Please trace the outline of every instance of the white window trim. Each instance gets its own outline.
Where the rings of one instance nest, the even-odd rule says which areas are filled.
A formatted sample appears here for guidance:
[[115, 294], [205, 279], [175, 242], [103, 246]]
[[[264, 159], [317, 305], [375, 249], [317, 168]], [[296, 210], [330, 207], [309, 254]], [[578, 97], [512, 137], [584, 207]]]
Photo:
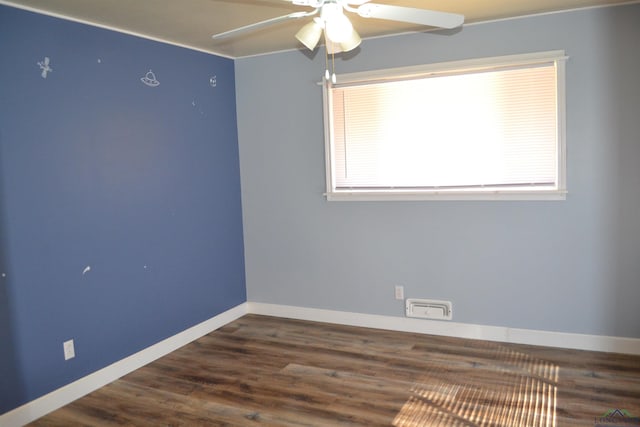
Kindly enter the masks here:
[[[338, 75], [335, 85], [328, 81], [323, 85], [323, 104], [325, 143], [326, 197], [328, 201], [380, 201], [465, 200], [565, 200], [567, 192], [566, 179], [566, 108], [565, 63], [568, 58], [563, 50], [465, 60], [363, 72]], [[557, 104], [558, 176], [558, 188], [553, 190], [503, 189], [499, 190], [489, 189], [485, 191], [451, 190], [444, 191], [430, 190], [412, 191], [390, 190], [383, 191], [351, 190], [335, 190], [335, 173], [332, 167], [334, 154], [331, 142], [331, 129], [330, 88], [344, 84], [390, 80], [402, 77], [423, 76], [432, 73], [445, 73], [450, 70], [455, 72], [523, 65], [554, 60], [557, 68]]]

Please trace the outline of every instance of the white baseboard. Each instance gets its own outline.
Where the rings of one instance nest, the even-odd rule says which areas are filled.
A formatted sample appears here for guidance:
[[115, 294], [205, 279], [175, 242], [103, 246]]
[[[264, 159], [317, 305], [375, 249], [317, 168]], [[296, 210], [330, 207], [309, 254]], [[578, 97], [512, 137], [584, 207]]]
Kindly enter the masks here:
[[470, 324], [452, 322], [367, 314], [299, 307], [263, 303], [249, 302], [248, 309], [249, 313], [296, 319], [389, 330], [447, 336], [483, 340], [585, 350], [622, 353], [640, 355], [640, 339], [634, 338], [616, 337], [545, 331]]
[[389, 330], [505, 342], [596, 351], [614, 352], [640, 355], [640, 339], [532, 330], [470, 324], [358, 313], [261, 303], [247, 302], [233, 308], [102, 369], [6, 413], [0, 416], [0, 427], [16, 427], [25, 425], [169, 353], [249, 313], [296, 319]]
[[69, 384], [4, 414], [0, 416], [0, 426], [9, 427], [15, 427], [22, 426], [39, 418], [87, 394], [96, 390], [141, 367], [245, 315], [248, 311], [248, 304], [244, 303], [162, 341]]

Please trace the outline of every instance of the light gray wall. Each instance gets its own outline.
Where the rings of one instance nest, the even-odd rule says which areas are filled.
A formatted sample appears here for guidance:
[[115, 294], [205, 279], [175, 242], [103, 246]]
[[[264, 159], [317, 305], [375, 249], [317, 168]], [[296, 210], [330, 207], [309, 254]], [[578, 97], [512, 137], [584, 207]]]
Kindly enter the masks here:
[[250, 301], [396, 316], [403, 316], [403, 303], [394, 299], [393, 285], [404, 284], [406, 296], [452, 300], [455, 321], [476, 324], [640, 338], [640, 81], [640, 4], [602, 9], [594, 9], [468, 26], [454, 35], [423, 33], [364, 41], [358, 54], [335, 62], [339, 73], [471, 58], [562, 49], [571, 57], [567, 65], [567, 100], [568, 198], [560, 202], [327, 202], [322, 196], [325, 180], [321, 88], [315, 84], [324, 72], [323, 50], [313, 57], [297, 51], [236, 60], [237, 99], [248, 297]]

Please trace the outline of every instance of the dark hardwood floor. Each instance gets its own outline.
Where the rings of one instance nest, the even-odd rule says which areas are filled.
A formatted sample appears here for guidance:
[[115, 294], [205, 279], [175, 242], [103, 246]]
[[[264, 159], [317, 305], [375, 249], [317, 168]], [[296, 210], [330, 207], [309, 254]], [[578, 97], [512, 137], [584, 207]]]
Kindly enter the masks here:
[[596, 426], [596, 418], [616, 409], [627, 410], [623, 425], [640, 425], [633, 417], [640, 417], [640, 356], [548, 348], [385, 331], [252, 315], [248, 315], [34, 422], [34, 426], [106, 425], [165, 426], [248, 426], [257, 425], [306, 426], [541, 426]]

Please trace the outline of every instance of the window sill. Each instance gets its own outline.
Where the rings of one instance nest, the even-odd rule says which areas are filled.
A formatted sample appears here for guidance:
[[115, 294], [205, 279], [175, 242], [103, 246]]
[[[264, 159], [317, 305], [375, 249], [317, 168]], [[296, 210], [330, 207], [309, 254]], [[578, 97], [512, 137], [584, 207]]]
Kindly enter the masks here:
[[557, 201], [566, 200], [567, 190], [511, 191], [487, 191], [483, 192], [479, 191], [472, 192], [456, 191], [446, 191], [441, 192], [433, 191], [391, 191], [387, 192], [381, 191], [368, 191], [347, 190], [343, 191], [336, 191], [324, 193], [328, 201]]

